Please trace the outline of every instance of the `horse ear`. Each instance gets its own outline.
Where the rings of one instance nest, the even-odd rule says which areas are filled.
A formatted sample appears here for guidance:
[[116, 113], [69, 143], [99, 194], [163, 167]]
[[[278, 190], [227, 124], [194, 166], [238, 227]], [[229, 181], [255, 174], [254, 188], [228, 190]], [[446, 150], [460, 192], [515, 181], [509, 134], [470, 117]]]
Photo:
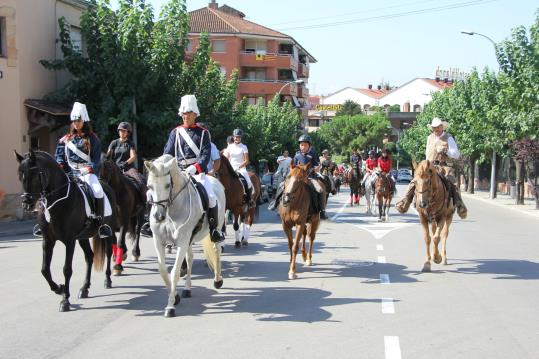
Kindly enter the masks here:
[[148, 172], [151, 172], [153, 169], [153, 165], [151, 161], [144, 161], [144, 165]]
[[23, 156], [19, 154], [16, 150], [13, 150], [13, 152], [18, 162], [21, 163], [24, 158]]

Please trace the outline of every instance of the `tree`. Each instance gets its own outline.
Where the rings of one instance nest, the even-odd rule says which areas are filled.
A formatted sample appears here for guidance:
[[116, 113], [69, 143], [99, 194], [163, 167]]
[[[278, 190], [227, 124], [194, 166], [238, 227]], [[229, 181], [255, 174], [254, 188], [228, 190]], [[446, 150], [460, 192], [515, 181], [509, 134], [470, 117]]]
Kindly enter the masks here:
[[337, 111], [335, 116], [352, 116], [357, 115], [362, 113], [361, 105], [357, 103], [352, 100], [346, 100], [341, 107], [342, 108], [338, 111]]
[[[539, 209], [539, 186], [537, 182], [537, 163], [539, 160], [539, 139], [534, 139], [524, 138], [512, 143], [511, 147], [513, 151], [515, 160], [518, 165], [517, 168], [517, 178], [523, 178], [523, 175], [518, 173], [523, 171], [525, 167], [528, 174], [528, 181], [533, 187], [533, 192], [535, 196], [536, 204], [536, 209]], [[524, 181], [517, 182], [517, 193], [516, 204], [524, 204]]]

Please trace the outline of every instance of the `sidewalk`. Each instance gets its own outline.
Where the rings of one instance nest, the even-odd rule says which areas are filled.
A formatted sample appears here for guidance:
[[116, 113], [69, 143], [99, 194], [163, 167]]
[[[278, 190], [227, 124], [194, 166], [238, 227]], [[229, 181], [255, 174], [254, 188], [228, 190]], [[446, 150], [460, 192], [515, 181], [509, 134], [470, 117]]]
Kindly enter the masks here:
[[26, 220], [20, 220], [0, 221], [0, 241], [4, 237], [9, 237], [19, 235], [27, 235], [32, 236], [32, 231], [36, 221], [35, 219], [30, 219]]
[[526, 198], [524, 201], [524, 205], [516, 205], [515, 200], [508, 195], [498, 193], [496, 199], [492, 200], [489, 197], [489, 192], [481, 190], [476, 190], [474, 195], [465, 192], [461, 192], [464, 199], [471, 198], [479, 200], [489, 204], [499, 206], [508, 209], [524, 213], [539, 219], [539, 210], [535, 209], [535, 199]]

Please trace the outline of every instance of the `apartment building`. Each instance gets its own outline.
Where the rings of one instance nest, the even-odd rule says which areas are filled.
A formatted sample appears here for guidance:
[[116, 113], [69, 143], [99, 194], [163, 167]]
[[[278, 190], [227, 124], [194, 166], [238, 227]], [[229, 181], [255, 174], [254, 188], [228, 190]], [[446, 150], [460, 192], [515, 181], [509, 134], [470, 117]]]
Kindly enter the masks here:
[[0, 175], [0, 190], [6, 194], [0, 203], [0, 217], [13, 216], [20, 205], [19, 194], [22, 189], [17, 177], [17, 164], [13, 155], [13, 149], [25, 154], [31, 148], [37, 148], [51, 152], [55, 148], [56, 138], [67, 129], [69, 110], [40, 100], [46, 94], [62, 87], [68, 79], [68, 74], [60, 72], [56, 73], [46, 69], [38, 62], [43, 59], [51, 60], [61, 56], [60, 48], [56, 41], [59, 32], [58, 19], [63, 16], [71, 27], [71, 39], [82, 48], [80, 28], [80, 15], [87, 6], [86, 0], [0, 0], [0, 161], [2, 168]]
[[196, 50], [201, 33], [208, 32], [212, 47], [212, 58], [219, 64], [222, 73], [228, 76], [237, 68], [239, 75], [239, 87], [237, 93], [238, 100], [246, 97], [251, 104], [265, 104], [273, 98], [275, 94], [280, 94], [282, 101], [289, 101], [298, 108], [304, 108], [308, 101], [309, 93], [307, 87], [310, 64], [315, 63], [316, 59], [293, 38], [287, 35], [252, 22], [245, 19], [245, 14], [240, 11], [226, 5], [219, 6], [214, 0], [206, 7], [190, 12], [190, 27], [188, 52], [192, 53]]

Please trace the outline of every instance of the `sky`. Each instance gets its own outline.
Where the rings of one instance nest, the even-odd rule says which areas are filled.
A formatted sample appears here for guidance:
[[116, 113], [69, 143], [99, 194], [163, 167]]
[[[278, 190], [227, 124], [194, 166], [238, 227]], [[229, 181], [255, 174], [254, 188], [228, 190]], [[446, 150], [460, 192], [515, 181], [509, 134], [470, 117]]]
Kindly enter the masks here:
[[[226, 4], [243, 12], [248, 20], [290, 35], [318, 61], [310, 66], [309, 94], [326, 95], [346, 87], [365, 88], [370, 84], [388, 83], [392, 86], [399, 86], [417, 77], [434, 77], [437, 67], [446, 70], [456, 68], [468, 73], [474, 66], [481, 70], [487, 67], [496, 70], [498, 66], [492, 44], [485, 38], [460, 34], [462, 30], [473, 31], [486, 35], [496, 42], [500, 42], [509, 37], [513, 28], [521, 26], [528, 28], [534, 23], [539, 5], [537, 0], [335, 0], [272, 0], [217, 0], [219, 6]], [[210, 0], [187, 0], [188, 12], [207, 6]], [[148, 0], [157, 11], [167, 0]]]

